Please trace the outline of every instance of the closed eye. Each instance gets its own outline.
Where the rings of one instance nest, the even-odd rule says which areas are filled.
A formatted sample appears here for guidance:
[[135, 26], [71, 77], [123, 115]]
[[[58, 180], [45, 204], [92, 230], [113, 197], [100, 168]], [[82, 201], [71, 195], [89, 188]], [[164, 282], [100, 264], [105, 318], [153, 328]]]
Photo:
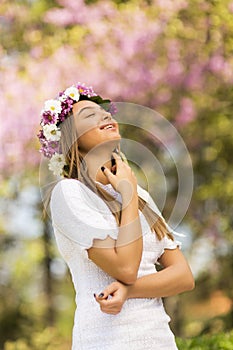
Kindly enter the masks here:
[[95, 113], [92, 113], [88, 115], [84, 118], [87, 118], [95, 116]]

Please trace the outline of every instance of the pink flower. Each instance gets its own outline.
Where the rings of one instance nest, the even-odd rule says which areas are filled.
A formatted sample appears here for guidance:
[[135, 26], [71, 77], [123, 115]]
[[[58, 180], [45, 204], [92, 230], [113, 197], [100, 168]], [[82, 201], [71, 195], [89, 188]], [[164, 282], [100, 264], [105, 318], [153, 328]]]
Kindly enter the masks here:
[[209, 67], [212, 72], [217, 73], [222, 71], [225, 65], [225, 61], [223, 57], [224, 56], [219, 55], [216, 55], [212, 56], [209, 62]]
[[196, 111], [193, 102], [190, 98], [185, 97], [181, 99], [180, 104], [180, 109], [175, 119], [177, 124], [177, 125], [182, 126], [189, 123], [194, 120], [196, 116]]
[[57, 141], [48, 141], [44, 140], [43, 142], [42, 140], [42, 146], [40, 150], [40, 151], [45, 157], [50, 158], [56, 153], [59, 153], [59, 142]]
[[233, 1], [228, 4], [228, 8], [231, 13], [233, 13]]
[[50, 111], [45, 111], [45, 113], [44, 111], [42, 115], [42, 119], [41, 121], [43, 125], [48, 124], [55, 124], [57, 121], [57, 116], [53, 114], [52, 115]]

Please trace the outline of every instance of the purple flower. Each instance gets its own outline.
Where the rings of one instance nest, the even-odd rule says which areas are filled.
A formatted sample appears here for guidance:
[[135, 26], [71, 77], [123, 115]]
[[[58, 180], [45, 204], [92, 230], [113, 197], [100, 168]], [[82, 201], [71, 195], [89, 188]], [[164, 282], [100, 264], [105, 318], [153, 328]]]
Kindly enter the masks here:
[[62, 112], [60, 113], [68, 114], [72, 109], [74, 102], [75, 101], [70, 98], [68, 96], [66, 100], [62, 102]]
[[42, 129], [38, 131], [40, 132], [37, 134], [38, 139], [39, 137], [40, 142], [42, 142], [42, 140], [45, 140], [45, 137]]
[[92, 87], [86, 87], [84, 84], [78, 83], [76, 86], [79, 91], [80, 94], [83, 95], [90, 97], [97, 96], [97, 95], [94, 91]]
[[[61, 136], [61, 132], [59, 128], [59, 124], [64, 121], [69, 116], [72, 111], [73, 105], [75, 102], [79, 100], [80, 95], [84, 95], [90, 98], [91, 97], [97, 96], [92, 87], [88, 87], [83, 84], [79, 83], [75, 86], [73, 86], [59, 93], [58, 97], [55, 99], [45, 101], [45, 106], [43, 111], [41, 115], [42, 119], [41, 120], [42, 130], [40, 130], [38, 136], [41, 146], [40, 152], [46, 157], [51, 159], [55, 154], [60, 155], [59, 142]], [[115, 105], [111, 104], [109, 112], [114, 115], [117, 111]]]
[[41, 147], [40, 151], [45, 157], [50, 158], [56, 153], [59, 153], [59, 141], [49, 141], [43, 140], [42, 144], [41, 142], [42, 147]]
[[110, 105], [109, 109], [109, 113], [111, 113], [111, 115], [115, 115], [116, 114], [118, 110], [117, 111], [117, 107], [115, 103], [111, 102]]
[[53, 114], [49, 111], [45, 111], [44, 113], [43, 111], [42, 117], [42, 121], [41, 119], [42, 124], [56, 124], [57, 120], [57, 116]]

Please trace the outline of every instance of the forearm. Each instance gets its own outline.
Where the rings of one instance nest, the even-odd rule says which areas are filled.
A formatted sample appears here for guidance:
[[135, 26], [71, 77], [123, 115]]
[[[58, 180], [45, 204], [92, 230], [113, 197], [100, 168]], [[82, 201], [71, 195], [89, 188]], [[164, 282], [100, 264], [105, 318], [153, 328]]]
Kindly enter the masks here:
[[[119, 250], [129, 244], [133, 243], [137, 239], [142, 237], [142, 233], [139, 215], [138, 206], [138, 199], [137, 195], [135, 195], [131, 198], [130, 202], [125, 201], [124, 199], [122, 206], [121, 221], [120, 221], [118, 237], [116, 241], [116, 249]], [[141, 244], [142, 246], [142, 241]]]
[[96, 296], [96, 300], [100, 305], [102, 312], [110, 314], [116, 314], [120, 312], [125, 301], [131, 298], [151, 298], [168, 297], [194, 288], [194, 283], [192, 275], [188, 265], [181, 263], [182, 264], [177, 264], [167, 267], [163, 270], [137, 279], [133, 285], [128, 286], [117, 281], [110, 284], [103, 290], [100, 296]]
[[108, 237], [104, 240], [94, 240], [93, 246], [88, 251], [89, 258], [98, 266], [112, 277], [128, 285], [132, 284], [136, 281], [138, 270], [140, 264], [142, 252], [142, 237], [141, 226], [138, 211], [138, 199], [137, 197], [128, 205], [123, 207], [122, 213], [117, 242], [110, 237]]
[[185, 291], [193, 289], [194, 285], [192, 274], [188, 266], [184, 266], [183, 264], [177, 264], [168, 267], [158, 272], [138, 278], [133, 285], [128, 286], [128, 298], [153, 298], [166, 297], [178, 294]]
[[122, 266], [133, 270], [136, 278], [137, 272], [141, 259], [143, 245], [142, 238], [142, 233], [140, 220], [138, 210], [138, 199], [137, 195], [132, 197], [130, 202], [125, 206], [123, 201], [123, 207], [120, 224], [118, 236], [115, 249], [116, 250], [117, 258], [119, 261], [119, 267]]

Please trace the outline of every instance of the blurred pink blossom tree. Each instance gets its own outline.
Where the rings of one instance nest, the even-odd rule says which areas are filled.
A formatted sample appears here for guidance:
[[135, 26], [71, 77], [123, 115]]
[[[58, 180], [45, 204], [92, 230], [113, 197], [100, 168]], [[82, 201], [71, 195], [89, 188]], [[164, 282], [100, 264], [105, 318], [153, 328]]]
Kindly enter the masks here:
[[192, 155], [195, 169], [198, 173], [198, 178], [196, 195], [206, 201], [213, 192], [216, 199], [224, 202], [221, 193], [217, 192], [215, 183], [207, 184], [204, 179], [208, 177], [211, 164], [213, 178], [219, 176], [218, 167], [225, 169], [225, 179], [230, 179], [229, 167], [222, 167], [227, 154], [222, 151], [232, 149], [222, 136], [218, 148], [215, 148], [216, 136], [212, 130], [217, 130], [225, 136], [229, 131], [229, 118], [233, 77], [233, 64], [231, 48], [233, 30], [232, 23], [232, 1], [211, 2], [204, 0], [184, 1], [130, 1], [118, 4], [113, 1], [93, 1], [87, 4], [84, 0], [63, 0], [47, 2], [43, 0], [37, 0], [29, 8], [26, 1], [10, 3], [4, 1], [2, 7], [4, 14], [1, 18], [3, 43], [0, 48], [1, 55], [0, 82], [1, 103], [0, 108], [1, 119], [0, 138], [0, 168], [3, 177], [29, 169], [37, 169], [40, 158], [38, 151], [39, 145], [36, 139], [36, 134], [39, 128], [40, 114], [45, 99], [53, 98], [59, 91], [78, 81], [91, 85], [102, 95], [117, 101], [126, 101], [144, 105], [156, 109], [174, 123], [183, 136]]
[[227, 53], [231, 28], [229, 21], [222, 22], [223, 18], [228, 20], [231, 13], [231, 1], [226, 9], [223, 4], [213, 5], [207, 1], [196, 0], [191, 3], [185, 0], [173, 1], [168, 0], [164, 1], [154, 0], [147, 5], [146, 2], [130, 2], [118, 5], [111, 1], [98, 1], [88, 6], [83, 0], [58, 0], [58, 6], [41, 13], [46, 30], [39, 23], [39, 19], [30, 22], [30, 16], [36, 12], [25, 5], [16, 3], [4, 6], [5, 15], [3, 24], [7, 29], [12, 27], [14, 22], [24, 24], [26, 29], [22, 33], [26, 48], [21, 44], [21, 51], [6, 49], [2, 45], [1, 81], [1, 100], [0, 111], [2, 120], [0, 149], [2, 154], [0, 168], [4, 171], [12, 169], [16, 171], [27, 164], [36, 165], [39, 159], [38, 155], [30, 145], [35, 136], [43, 101], [56, 95], [59, 90], [78, 81], [83, 81], [94, 86], [97, 91], [118, 101], [129, 101], [155, 108], [179, 126], [189, 123], [199, 116], [198, 110], [202, 107], [201, 95], [203, 100], [211, 95], [214, 99], [218, 86], [233, 84], [233, 65], [231, 57]]
[[[40, 114], [45, 99], [53, 98], [61, 90], [78, 81], [82, 81], [93, 86], [103, 96], [118, 101], [132, 102], [153, 108], [167, 117], [178, 129], [185, 141], [193, 160], [195, 175], [195, 188], [193, 200], [188, 216], [188, 222], [196, 236], [204, 236], [215, 249], [214, 263], [204, 272], [214, 274], [215, 288], [224, 288], [232, 296], [233, 289], [230, 285], [232, 270], [228, 261], [232, 264], [232, 247], [233, 173], [232, 159], [233, 145], [232, 127], [233, 75], [232, 44], [233, 28], [232, 22], [233, 2], [229, 0], [216, 1], [196, 0], [107, 1], [61, 0], [10, 1], [4, 0], [0, 4], [0, 29], [1, 33], [0, 54], [0, 162], [1, 182], [0, 193], [5, 191], [6, 178], [29, 176], [31, 182], [38, 179], [34, 175], [40, 161], [39, 146], [36, 137], [39, 128]], [[49, 234], [44, 232], [44, 250], [38, 259], [46, 260], [47, 278], [50, 278], [48, 261], [51, 257], [48, 251], [47, 239]], [[213, 270], [213, 266], [218, 266], [218, 271]], [[209, 288], [214, 288], [212, 283]]]

